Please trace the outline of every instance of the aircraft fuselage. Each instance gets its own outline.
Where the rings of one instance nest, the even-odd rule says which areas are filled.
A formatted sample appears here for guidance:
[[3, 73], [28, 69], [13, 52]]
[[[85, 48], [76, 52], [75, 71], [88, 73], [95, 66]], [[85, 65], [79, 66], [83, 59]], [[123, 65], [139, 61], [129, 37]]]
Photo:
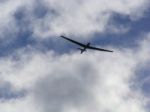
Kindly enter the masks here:
[[85, 47], [84, 46], [82, 50], [82, 48], [78, 48], [81, 50], [81, 54], [86, 51], [86, 50], [90, 45], [90, 43], [87, 43]]

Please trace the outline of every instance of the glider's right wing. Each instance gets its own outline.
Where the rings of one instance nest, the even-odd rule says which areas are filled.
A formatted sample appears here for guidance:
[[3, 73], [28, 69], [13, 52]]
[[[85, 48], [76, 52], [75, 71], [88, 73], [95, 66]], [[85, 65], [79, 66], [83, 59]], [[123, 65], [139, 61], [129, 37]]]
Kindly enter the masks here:
[[68, 38], [64, 36], [59, 36], [67, 40], [76, 44], [80, 46], [85, 47], [85, 45], [74, 40]]
[[87, 47], [90, 49], [102, 51], [109, 52], [113, 52], [113, 51], [105, 49], [93, 47], [91, 46]]

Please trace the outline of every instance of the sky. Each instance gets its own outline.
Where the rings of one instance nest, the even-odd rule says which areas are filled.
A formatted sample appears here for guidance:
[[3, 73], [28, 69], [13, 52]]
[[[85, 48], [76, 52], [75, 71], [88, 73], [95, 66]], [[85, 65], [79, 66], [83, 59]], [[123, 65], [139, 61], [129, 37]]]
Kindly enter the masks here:
[[[27, 0], [0, 0], [0, 82], [0, 111], [5, 112], [85, 112], [150, 112], [150, 55], [150, 22], [150, 1], [148, 0], [76, 0]], [[76, 49], [79, 47], [59, 37], [62, 35], [86, 44], [89, 42], [93, 45], [102, 48], [113, 50], [113, 53], [102, 52], [89, 50], [81, 55], [79, 50]]]

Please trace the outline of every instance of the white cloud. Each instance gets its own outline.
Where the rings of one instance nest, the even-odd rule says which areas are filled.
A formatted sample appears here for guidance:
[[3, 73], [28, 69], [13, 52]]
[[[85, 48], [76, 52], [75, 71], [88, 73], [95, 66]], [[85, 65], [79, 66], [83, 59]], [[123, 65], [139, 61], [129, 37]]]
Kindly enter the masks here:
[[33, 50], [33, 48], [30, 52], [27, 50], [20, 51], [15, 55], [19, 56], [14, 60], [13, 56], [1, 58], [0, 65], [1, 80], [3, 80], [11, 83], [13, 87], [19, 90], [22, 89], [26, 89], [28, 92], [27, 96], [19, 99], [13, 100], [9, 100], [5, 102], [1, 102], [0, 106], [3, 112], [7, 112], [11, 111], [16, 112], [21, 111], [22, 107], [24, 112], [28, 111], [29, 112], [47, 112], [51, 111], [56, 112], [61, 112], [65, 111], [70, 112], [70, 111], [75, 112], [79, 111], [84, 112], [92, 111], [97, 112], [101, 111], [106, 112], [110, 111], [113, 112], [148, 112], [144, 107], [146, 101], [142, 93], [137, 89], [132, 89], [132, 85], [135, 85], [133, 80], [136, 76], [135, 71], [138, 67], [139, 70], [139, 64], [141, 65], [147, 62], [149, 59], [148, 55], [150, 51], [149, 48], [149, 38], [144, 41], [140, 42], [140, 47], [136, 51], [127, 49], [122, 50], [113, 49], [116, 51], [113, 53], [102, 53], [89, 51], [89, 52], [82, 55], [77, 52], [63, 55], [59, 56], [54, 53], [50, 51], [44, 54]]
[[[65, 33], [65, 34], [70, 35], [84, 36], [85, 38], [90, 37], [89, 35], [94, 33], [97, 32], [104, 32], [106, 29], [107, 31], [106, 27], [108, 28], [110, 24], [108, 23], [111, 18], [112, 13], [117, 13], [123, 15], [128, 16], [134, 20], [140, 18], [147, 7], [147, 0], [132, 0], [134, 1], [126, 0], [112, 0], [114, 1], [98, 0], [94, 1], [92, 0], [88, 0], [88, 2], [85, 0], [75, 0], [77, 1], [71, 0], [70, 1], [64, 0], [61, 1], [57, 0], [45, 0], [49, 9], [55, 11], [54, 15], [53, 13], [48, 14], [45, 18], [43, 18], [39, 21], [35, 22], [34, 27], [34, 31], [35, 35], [43, 37], [47, 37], [50, 35], [60, 34]], [[120, 28], [115, 28], [117, 29], [119, 30]], [[45, 30], [43, 32], [43, 29], [47, 29]], [[112, 29], [116, 29], [114, 28], [112, 28]], [[122, 31], [121, 29], [120, 32]]]
[[[139, 69], [139, 65], [146, 63], [149, 58], [150, 50], [149, 41], [149, 36], [144, 41], [140, 42], [140, 47], [135, 51], [127, 49], [121, 50], [123, 51], [114, 48], [115, 53], [100, 53], [92, 52], [81, 55], [77, 52], [58, 56], [53, 51], [48, 51], [44, 54], [29, 48], [31, 50], [21, 50], [10, 56], [0, 58], [0, 80], [1, 82], [5, 81], [10, 83], [15, 90], [27, 90], [27, 95], [20, 98], [7, 100], [3, 103], [0, 99], [0, 108], [2, 112], [19, 112], [17, 111], [26, 112], [64, 112], [78, 112], [76, 111], [85, 112], [91, 111], [98, 112], [100, 111], [105, 112], [148, 112], [144, 107], [145, 99], [142, 93], [138, 90], [133, 90], [131, 86], [134, 85], [133, 79], [136, 77], [135, 70]], [[63, 0], [60, 1], [56, 0], [44, 0], [43, 2], [37, 1], [13, 0], [9, 0], [0, 5], [0, 11], [2, 12], [0, 15], [0, 36], [5, 37], [6, 32], [12, 34], [18, 33], [19, 27], [15, 22], [14, 14], [22, 7], [25, 8], [25, 19], [29, 20], [29, 27], [33, 30], [34, 36], [45, 38], [50, 36], [64, 33], [68, 35], [84, 36], [84, 38], [88, 38], [96, 32], [104, 32], [108, 29], [109, 21], [111, 18], [112, 13], [116, 13], [129, 16], [133, 20], [139, 19], [143, 16], [144, 12], [147, 8], [148, 0], [114, 0], [110, 1], [102, 0], [88, 0], [90, 1], [82, 0], [71, 1]], [[34, 9], [38, 3], [44, 5], [50, 12], [41, 18], [37, 18], [34, 14]], [[110, 31], [118, 33], [120, 31], [125, 32], [129, 29], [121, 26], [121, 30], [114, 25]]]
[[13, 100], [12, 100], [5, 102], [0, 102], [0, 107], [2, 112], [20, 112], [18, 111], [25, 112], [38, 112], [38, 107], [36, 107], [34, 106], [33, 108], [33, 103], [31, 99], [33, 99], [29, 97], [31, 96], [24, 98], [17, 100], [19, 99]]
[[[110, 24], [109, 22], [113, 13], [116, 13], [122, 15], [128, 16], [133, 20], [140, 19], [143, 15], [145, 10], [148, 8], [149, 0], [114, 0], [110, 1], [102, 0], [88, 0], [88, 2], [85, 0], [60, 0], [62, 1], [56, 0], [48, 0], [40, 1], [34, 0], [30, 1], [20, 0], [9, 0], [0, 4], [1, 8], [0, 9], [2, 13], [0, 15], [0, 21], [1, 37], [6, 37], [2, 35], [5, 32], [17, 33], [19, 29], [15, 22], [14, 15], [16, 11], [20, 10], [20, 7], [24, 7], [26, 11], [26, 13], [25, 18], [29, 20], [29, 25], [32, 29], [35, 37], [41, 37], [45, 38], [53, 35], [57, 35], [65, 33], [65, 34], [70, 35], [83, 36], [84, 38], [88, 38], [93, 34], [96, 32], [105, 32]], [[41, 18], [37, 18], [34, 13], [37, 8], [38, 7], [42, 5], [48, 10], [48, 12], [45, 16]], [[124, 26], [120, 26], [122, 27], [121, 29], [114, 25], [110, 31], [114, 31], [114, 33], [122, 32], [126, 32], [126, 31], [122, 29]], [[28, 27], [26, 25], [25, 23], [24, 27]], [[36, 5], [39, 4], [41, 5]], [[126, 30], [127, 28], [125, 27]]]

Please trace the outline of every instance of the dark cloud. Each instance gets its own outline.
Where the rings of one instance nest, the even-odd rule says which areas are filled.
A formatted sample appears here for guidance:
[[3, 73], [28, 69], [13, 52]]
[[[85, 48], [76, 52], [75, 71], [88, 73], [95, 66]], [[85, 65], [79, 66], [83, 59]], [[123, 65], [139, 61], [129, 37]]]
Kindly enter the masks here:
[[51, 111], [54, 112], [62, 112], [64, 108], [69, 108], [70, 105], [78, 108], [86, 106], [90, 103], [95, 101], [91, 90], [96, 82], [96, 77], [94, 73], [94, 68], [89, 64], [91, 63], [87, 63], [83, 65], [76, 65], [76, 66], [73, 71], [68, 70], [63, 67], [62, 68], [63, 72], [60, 71], [61, 68], [57, 70], [43, 78], [39, 80], [35, 87], [34, 92], [35, 101], [38, 102], [38, 105], [42, 105], [44, 107], [44, 111], [47, 112]]

